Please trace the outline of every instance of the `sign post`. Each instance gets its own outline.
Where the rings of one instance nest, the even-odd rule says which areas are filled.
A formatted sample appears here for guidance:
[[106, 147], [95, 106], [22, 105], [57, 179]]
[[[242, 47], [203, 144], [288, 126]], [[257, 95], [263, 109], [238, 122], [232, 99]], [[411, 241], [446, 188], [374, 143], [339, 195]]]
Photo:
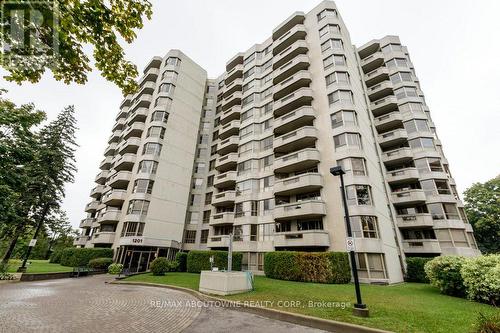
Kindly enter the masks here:
[[233, 237], [233, 233], [230, 233], [229, 236], [228, 253], [228, 262], [227, 271], [230, 272], [232, 271], [232, 247]]

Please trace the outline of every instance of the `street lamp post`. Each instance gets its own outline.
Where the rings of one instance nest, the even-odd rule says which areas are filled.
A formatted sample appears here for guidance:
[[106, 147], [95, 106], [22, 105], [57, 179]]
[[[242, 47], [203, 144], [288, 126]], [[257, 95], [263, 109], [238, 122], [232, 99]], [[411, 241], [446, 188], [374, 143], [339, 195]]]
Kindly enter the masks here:
[[357, 316], [365, 317], [369, 317], [369, 311], [366, 305], [362, 301], [360, 288], [357, 268], [355, 251], [350, 220], [345, 189], [343, 176], [345, 173], [341, 166], [336, 166], [331, 168], [330, 169], [330, 173], [335, 176], [339, 176], [341, 184], [340, 188], [343, 202], [347, 234], [348, 240], [347, 238], [346, 244], [348, 247], [350, 257], [352, 273], [354, 280], [357, 303], [354, 304], [353, 314]]

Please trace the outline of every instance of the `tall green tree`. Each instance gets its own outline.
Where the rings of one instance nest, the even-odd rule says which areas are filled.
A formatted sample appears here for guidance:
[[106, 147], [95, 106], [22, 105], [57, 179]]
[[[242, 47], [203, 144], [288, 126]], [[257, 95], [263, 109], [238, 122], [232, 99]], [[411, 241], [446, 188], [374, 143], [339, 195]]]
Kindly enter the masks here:
[[468, 218], [473, 227], [475, 236], [480, 250], [484, 253], [500, 253], [500, 175], [484, 183], [475, 183], [464, 192], [465, 207]]
[[[138, 88], [135, 79], [138, 73], [135, 65], [126, 60], [120, 41], [132, 43], [136, 37], [136, 30], [143, 28], [143, 18], [151, 19], [152, 7], [148, 0], [87, 0], [55, 0], [53, 1], [25, 1], [23, 6], [38, 11], [43, 20], [39, 19], [37, 23], [33, 22], [31, 15], [20, 15], [20, 11], [10, 10], [11, 1], [2, 6], [3, 13], [0, 30], [0, 39], [9, 47], [0, 49], [0, 54], [3, 60], [0, 64], [10, 73], [4, 78], [19, 83], [25, 81], [38, 82], [46, 70], [50, 69], [55, 79], [64, 81], [66, 83], [74, 82], [82, 84], [87, 81], [87, 75], [91, 70], [90, 60], [83, 50], [85, 44], [93, 47], [93, 56], [96, 68], [101, 71], [102, 76], [120, 87], [125, 95], [134, 91]], [[14, 24], [23, 28], [30, 34], [31, 42], [17, 40], [19, 35], [10, 35]], [[19, 1], [18, 7], [24, 3]]]

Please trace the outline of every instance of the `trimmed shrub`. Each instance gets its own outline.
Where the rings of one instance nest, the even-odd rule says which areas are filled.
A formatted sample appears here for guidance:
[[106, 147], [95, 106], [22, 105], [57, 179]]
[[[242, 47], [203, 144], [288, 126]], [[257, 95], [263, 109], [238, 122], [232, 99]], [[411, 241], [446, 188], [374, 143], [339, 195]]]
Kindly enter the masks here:
[[107, 270], [110, 264], [111, 265], [113, 263], [113, 259], [111, 258], [95, 258], [90, 260], [88, 266], [91, 268], [99, 270]]
[[49, 262], [52, 263], [60, 263], [61, 261], [61, 259], [64, 248], [56, 250], [50, 255]]
[[424, 267], [426, 263], [433, 258], [417, 257], [407, 257], [406, 260], [407, 267], [405, 279], [408, 282], [412, 282], [429, 283], [429, 280], [426, 275]]
[[487, 315], [480, 313], [473, 328], [472, 333], [496, 333], [500, 332], [500, 311], [492, 314]]
[[67, 248], [62, 251], [60, 263], [61, 265], [66, 266], [74, 267], [87, 266], [90, 260], [96, 258], [113, 258], [113, 250], [109, 248]]
[[120, 274], [123, 270], [123, 266], [122, 264], [114, 263], [110, 265], [109, 265], [108, 269], [108, 273], [111, 274], [115, 275]]
[[[219, 270], [225, 270], [227, 267], [227, 261], [228, 251], [213, 251], [215, 250], [207, 251], [196, 250], [194, 251], [190, 251], [187, 255], [187, 272], [194, 273], [199, 273], [203, 270], [210, 270], [210, 263], [209, 259], [213, 254], [214, 258], [214, 262], [213, 266], [219, 268]], [[232, 270], [237, 271], [241, 271], [242, 253], [237, 252], [233, 252], [232, 261]]]
[[492, 304], [497, 306], [500, 305], [500, 254], [492, 255], [488, 255], [471, 258], [466, 259], [461, 269], [461, 273], [466, 291], [466, 295], [469, 299], [481, 302]]
[[440, 256], [431, 260], [424, 265], [425, 272], [431, 284], [440, 289], [441, 293], [454, 296], [463, 297], [465, 294], [465, 289], [460, 271], [465, 261], [465, 258], [460, 256]]
[[175, 261], [169, 261], [167, 258], [163, 257], [158, 257], [151, 262], [150, 267], [151, 272], [156, 276], [161, 276], [165, 274], [167, 272], [172, 272], [176, 271], [178, 267], [178, 263]]
[[303, 252], [283, 251], [267, 252], [264, 261], [264, 272], [267, 277], [277, 279], [295, 281], [325, 283], [348, 283], [351, 278], [348, 254], [344, 252]]
[[187, 253], [185, 252], [177, 252], [175, 259], [178, 264], [178, 271], [181, 272], [186, 272], [187, 268]]

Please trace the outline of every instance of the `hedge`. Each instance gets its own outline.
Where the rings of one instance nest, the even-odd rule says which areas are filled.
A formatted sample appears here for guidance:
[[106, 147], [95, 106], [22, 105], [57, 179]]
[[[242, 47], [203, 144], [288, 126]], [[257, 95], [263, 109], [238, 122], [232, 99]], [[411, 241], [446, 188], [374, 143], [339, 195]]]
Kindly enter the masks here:
[[113, 258], [113, 250], [109, 248], [67, 248], [62, 251], [60, 262], [61, 265], [66, 266], [74, 267], [87, 266], [91, 259], [100, 258]]
[[469, 299], [498, 306], [500, 303], [500, 253], [471, 258], [467, 258], [461, 268], [461, 274], [466, 291], [466, 295]]
[[187, 253], [185, 252], [177, 252], [176, 255], [175, 260], [177, 261], [178, 265], [178, 271], [181, 272], [186, 272], [187, 268]]
[[62, 249], [55, 250], [51, 255], [49, 259], [49, 262], [52, 263], [60, 263], [61, 261], [62, 254], [64, 249], [66, 248], [60, 248]]
[[90, 260], [89, 261], [88, 266], [91, 268], [101, 270], [107, 270], [110, 264], [111, 265], [113, 263], [113, 259], [111, 258], [95, 258]]
[[[228, 251], [204, 251], [196, 250], [194, 251], [190, 251], [187, 255], [187, 272], [194, 273], [199, 273], [203, 270], [210, 270], [210, 261], [209, 259], [213, 254], [214, 258], [214, 262], [213, 266], [219, 268], [219, 270], [223, 270], [227, 268], [227, 261]], [[232, 270], [237, 271], [241, 271], [242, 253], [237, 252], [233, 252], [232, 259]]]
[[463, 279], [461, 273], [461, 268], [465, 261], [465, 258], [460, 256], [439, 256], [427, 262], [424, 267], [427, 276], [430, 282], [433, 286], [438, 287], [443, 294], [454, 296], [463, 297], [465, 294], [465, 287], [463, 283]]
[[429, 280], [426, 275], [424, 267], [426, 263], [433, 258], [417, 257], [406, 257], [406, 264], [407, 266], [405, 280], [408, 282], [412, 282], [429, 283]]
[[275, 251], [266, 254], [264, 260], [264, 271], [266, 276], [270, 278], [285, 280], [307, 282], [327, 283], [334, 284], [349, 283], [351, 279], [350, 268], [348, 254], [344, 252], [305, 252], [283, 251]]

